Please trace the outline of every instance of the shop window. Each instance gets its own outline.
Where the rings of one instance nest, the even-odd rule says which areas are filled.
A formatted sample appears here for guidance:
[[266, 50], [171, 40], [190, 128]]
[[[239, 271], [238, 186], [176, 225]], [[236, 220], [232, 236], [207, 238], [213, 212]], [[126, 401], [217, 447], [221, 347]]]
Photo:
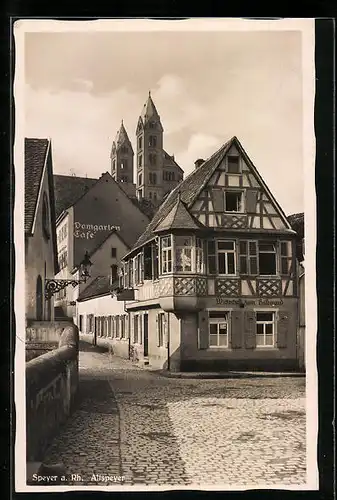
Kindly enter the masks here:
[[229, 339], [229, 312], [219, 311], [209, 311], [209, 347], [220, 347], [227, 348]]
[[258, 248], [259, 252], [258, 258], [259, 266], [259, 275], [276, 275], [276, 253], [275, 244], [273, 243], [259, 242]]
[[192, 272], [192, 254], [193, 240], [191, 236], [175, 236], [175, 270], [178, 272]]
[[243, 212], [243, 192], [241, 191], [227, 191], [224, 193], [225, 199], [225, 211], [228, 212]]
[[260, 311], [256, 313], [256, 347], [274, 347], [275, 343], [275, 312], [266, 311], [266, 312]]
[[171, 234], [170, 236], [162, 237], [161, 240], [161, 270], [162, 274], [172, 273], [172, 241]]
[[228, 156], [227, 159], [227, 172], [230, 174], [239, 174], [240, 172], [240, 161], [239, 156]]

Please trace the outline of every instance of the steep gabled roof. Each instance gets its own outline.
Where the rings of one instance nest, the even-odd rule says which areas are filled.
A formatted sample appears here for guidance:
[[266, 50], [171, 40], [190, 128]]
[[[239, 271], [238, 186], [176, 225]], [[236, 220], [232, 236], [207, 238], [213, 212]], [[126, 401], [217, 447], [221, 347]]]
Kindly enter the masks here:
[[46, 139], [25, 138], [25, 166], [24, 170], [25, 180], [25, 233], [29, 235], [32, 231], [40, 187], [50, 145], [50, 141]]
[[77, 301], [81, 302], [81, 301], [90, 299], [98, 296], [107, 295], [110, 293], [111, 286], [110, 281], [110, 276], [98, 276], [81, 292], [77, 300]]
[[163, 150], [164, 156], [164, 160], [168, 160], [174, 164], [177, 168], [179, 168], [182, 173], [184, 173], [183, 169], [178, 164], [172, 156], [168, 154], [165, 150]]
[[52, 156], [51, 149], [51, 143], [50, 139], [31, 138], [25, 138], [25, 165], [24, 169], [25, 183], [24, 193], [25, 203], [25, 233], [28, 237], [33, 234], [36, 214], [41, 186], [43, 180], [44, 172], [46, 171], [48, 179], [49, 200], [50, 206], [51, 234], [53, 253], [54, 274], [59, 273], [59, 268], [57, 252], [56, 224], [55, 203], [55, 198], [53, 176]]
[[201, 166], [196, 170], [192, 171], [168, 196], [162, 204], [143, 234], [138, 239], [132, 249], [133, 250], [143, 245], [155, 237], [154, 231], [162, 220], [166, 218], [177, 202], [178, 196], [180, 196], [180, 200], [188, 207], [193, 204], [194, 201], [197, 197], [210, 178], [225, 154], [231, 145], [232, 139], [224, 145], [215, 153]]
[[99, 179], [64, 175], [54, 175], [55, 204], [56, 218], [60, 216], [63, 211], [75, 204], [78, 199], [84, 195]]
[[238, 148], [247, 164], [269, 196], [277, 208], [287, 229], [291, 232], [293, 232], [289, 223], [283, 211], [276, 201], [258, 172], [246, 153], [238, 139], [234, 136], [228, 141], [217, 151], [196, 169], [191, 172], [169, 195], [164, 201], [143, 234], [137, 240], [130, 253], [153, 239], [156, 234], [156, 230], [170, 213], [177, 202], [178, 196], [185, 206], [187, 210], [191, 208], [196, 199], [207, 184], [215, 171], [233, 144]]
[[157, 226], [154, 230], [155, 233], [171, 229], [198, 229], [204, 227], [187, 209], [185, 205], [181, 200], [179, 193], [175, 204], [165, 218], [161, 220]]

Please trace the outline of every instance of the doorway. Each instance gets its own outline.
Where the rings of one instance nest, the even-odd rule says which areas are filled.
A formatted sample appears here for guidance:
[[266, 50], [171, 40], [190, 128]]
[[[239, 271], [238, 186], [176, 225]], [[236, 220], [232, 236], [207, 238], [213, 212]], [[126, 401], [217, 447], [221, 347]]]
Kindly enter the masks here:
[[148, 314], [144, 314], [144, 335], [144, 357], [147, 357], [148, 355]]

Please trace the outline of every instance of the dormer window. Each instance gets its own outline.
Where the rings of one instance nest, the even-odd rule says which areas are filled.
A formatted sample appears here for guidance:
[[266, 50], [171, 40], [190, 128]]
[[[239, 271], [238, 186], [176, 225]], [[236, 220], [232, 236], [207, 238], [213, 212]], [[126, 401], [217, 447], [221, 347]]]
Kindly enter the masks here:
[[227, 173], [232, 174], [239, 174], [240, 172], [240, 160], [239, 156], [228, 156], [227, 159]]
[[42, 212], [42, 225], [43, 233], [46, 239], [50, 239], [50, 226], [49, 207], [48, 200], [46, 195], [45, 193], [43, 197]]
[[244, 210], [243, 197], [243, 192], [241, 191], [226, 191], [224, 197], [225, 195], [225, 212], [243, 212]]

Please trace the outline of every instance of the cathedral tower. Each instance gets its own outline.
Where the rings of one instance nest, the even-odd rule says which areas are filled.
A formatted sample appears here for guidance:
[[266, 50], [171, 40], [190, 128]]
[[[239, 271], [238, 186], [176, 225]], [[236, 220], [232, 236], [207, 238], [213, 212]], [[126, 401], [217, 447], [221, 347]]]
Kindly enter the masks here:
[[149, 92], [148, 100], [144, 105], [142, 112], [139, 118], [136, 132], [137, 144], [137, 164], [136, 169], [137, 173], [136, 186], [138, 199], [145, 198], [155, 202], [159, 201], [163, 196], [163, 187], [162, 183], [163, 173], [163, 163], [164, 159], [163, 150], [163, 128], [159, 115]]
[[133, 160], [134, 154], [133, 149], [122, 120], [120, 128], [112, 145], [111, 156], [110, 154], [111, 162], [111, 174], [114, 180], [121, 183], [133, 184]]

